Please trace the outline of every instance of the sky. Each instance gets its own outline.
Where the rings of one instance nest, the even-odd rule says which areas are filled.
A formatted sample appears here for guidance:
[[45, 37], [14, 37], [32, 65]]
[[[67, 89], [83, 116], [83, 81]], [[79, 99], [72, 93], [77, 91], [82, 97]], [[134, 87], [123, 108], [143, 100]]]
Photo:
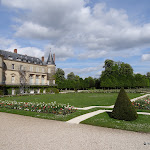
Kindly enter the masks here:
[[64, 70], [66, 75], [71, 72], [84, 78], [90, 76], [95, 78], [99, 78], [103, 70], [104, 62], [107, 59], [128, 63], [133, 67], [134, 73], [138, 73], [145, 74], [150, 71], [150, 14], [149, 16], [150, 8], [150, 0], [70, 0], [0, 0], [0, 50], [13, 51], [14, 49], [18, 49], [18, 53], [40, 58], [44, 56], [46, 60], [50, 52], [55, 53], [56, 57], [56, 67]]

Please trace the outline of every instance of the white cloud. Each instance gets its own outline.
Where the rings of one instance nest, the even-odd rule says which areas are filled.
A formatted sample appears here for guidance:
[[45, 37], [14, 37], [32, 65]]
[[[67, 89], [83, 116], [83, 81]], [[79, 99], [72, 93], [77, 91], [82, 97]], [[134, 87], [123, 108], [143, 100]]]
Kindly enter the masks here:
[[142, 60], [145, 61], [150, 61], [150, 54], [143, 54], [142, 56]]
[[74, 55], [73, 51], [71, 47], [63, 46], [64, 45], [60, 46], [56, 46], [51, 44], [47, 44], [49, 45], [46, 45], [45, 50], [45, 56], [48, 56], [46, 55], [50, 53], [51, 50], [51, 52], [56, 54], [56, 59], [58, 60], [62, 60], [63, 61], [69, 58], [74, 57]]
[[0, 40], [1, 50], [4, 50], [14, 52], [14, 49], [18, 49], [18, 53], [21, 54], [25, 54], [23, 55], [27, 54], [26, 55], [40, 58], [40, 57], [44, 56], [44, 52], [40, 49], [35, 47], [23, 47], [16, 43], [16, 41], [11, 39], [8, 39], [0, 37]]
[[[143, 48], [150, 47], [150, 24], [145, 24], [141, 26], [133, 24], [129, 21], [127, 13], [123, 10], [118, 10], [112, 8], [108, 9], [105, 3], [99, 3], [95, 4], [93, 8], [88, 7], [86, 4], [91, 1], [77, 0], [43, 0], [41, 3], [41, 0], [28, 0], [24, 1], [16, 0], [3, 0], [2, 4], [14, 9], [24, 10], [24, 14], [17, 20], [21, 20], [16, 28], [16, 33], [14, 34], [18, 37], [23, 37], [35, 39], [48, 40], [51, 42], [57, 54], [58, 58], [64, 60], [68, 58], [73, 56], [75, 48], [79, 48], [84, 50], [84, 53], [80, 53], [78, 57], [94, 58], [98, 58], [104, 56], [111, 51], [122, 51], [121, 53], [119, 52], [120, 55], [124, 55], [124, 51], [136, 51]], [[113, 54], [119, 55], [118, 52]]]
[[78, 58], [81, 59], [94, 58], [98, 58], [106, 56], [108, 53], [109, 52], [105, 51], [101, 50], [103, 51], [89, 51], [85, 53], [85, 52], [78, 55]]
[[[88, 78], [88, 75], [87, 74], [96, 72], [100, 70], [102, 70], [103, 66], [104, 65], [100, 65], [95, 67], [79, 68], [63, 68], [63, 70], [64, 70], [66, 75], [70, 73], [70, 72], [74, 72], [75, 75], [78, 75], [83, 77], [84, 76], [85, 78], [85, 74]], [[97, 77], [97, 72], [96, 75]], [[100, 71], [99, 73], [101, 73]]]
[[13, 45], [16, 44], [14, 40], [10, 39], [8, 39], [0, 37], [0, 42], [1, 48], [2, 50], [6, 49], [9, 45]]

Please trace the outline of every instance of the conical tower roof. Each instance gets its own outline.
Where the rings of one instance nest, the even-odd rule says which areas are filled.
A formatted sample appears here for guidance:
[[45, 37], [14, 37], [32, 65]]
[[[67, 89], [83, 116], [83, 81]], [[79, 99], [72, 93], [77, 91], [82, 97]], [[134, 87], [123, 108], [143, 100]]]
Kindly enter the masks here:
[[46, 64], [49, 65], [55, 65], [55, 64], [52, 54], [50, 53], [48, 57], [47, 62]]

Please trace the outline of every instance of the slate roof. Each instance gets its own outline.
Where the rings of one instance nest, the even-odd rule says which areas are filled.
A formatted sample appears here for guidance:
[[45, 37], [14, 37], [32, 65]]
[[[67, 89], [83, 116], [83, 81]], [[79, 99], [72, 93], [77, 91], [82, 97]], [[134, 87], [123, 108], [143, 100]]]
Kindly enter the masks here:
[[55, 65], [52, 55], [53, 54], [49, 54], [47, 61], [46, 65], [47, 63], [48, 65], [51, 64]]
[[[49, 57], [46, 64], [46, 62], [41, 62], [43, 61], [38, 58], [25, 55], [23, 55], [16, 53], [11, 52], [2, 50], [0, 50], [0, 55], [4, 56], [4, 60], [5, 59], [17, 61], [25, 62], [35, 64], [43, 65], [47, 65], [47, 62], [49, 64], [55, 64], [53, 60], [52, 54], [50, 58]], [[50, 57], [50, 54], [49, 55]]]

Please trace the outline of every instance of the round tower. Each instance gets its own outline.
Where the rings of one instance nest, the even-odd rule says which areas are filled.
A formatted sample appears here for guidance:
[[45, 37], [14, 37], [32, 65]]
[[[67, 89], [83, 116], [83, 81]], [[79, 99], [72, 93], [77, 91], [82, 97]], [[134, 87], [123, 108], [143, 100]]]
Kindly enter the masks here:
[[49, 81], [49, 85], [54, 85], [55, 83], [55, 67], [56, 69], [55, 60], [55, 54], [52, 55], [51, 52], [48, 57], [47, 61], [46, 65], [47, 63], [47, 80]]

